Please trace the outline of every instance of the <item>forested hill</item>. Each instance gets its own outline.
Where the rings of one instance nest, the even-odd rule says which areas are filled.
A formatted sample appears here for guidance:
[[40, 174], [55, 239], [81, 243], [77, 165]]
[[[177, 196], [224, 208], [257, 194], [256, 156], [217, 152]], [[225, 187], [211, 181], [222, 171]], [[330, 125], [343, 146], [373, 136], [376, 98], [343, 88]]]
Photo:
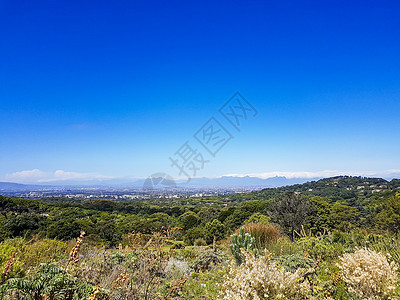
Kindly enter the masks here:
[[202, 238], [208, 243], [212, 243], [214, 235], [219, 239], [223, 239], [248, 221], [267, 220], [279, 225], [283, 233], [293, 237], [293, 230], [298, 230], [303, 226], [317, 232], [322, 232], [326, 229], [346, 231], [352, 228], [361, 228], [371, 230], [388, 230], [396, 233], [400, 231], [400, 180], [387, 181], [380, 178], [336, 177], [303, 184], [264, 190], [248, 193], [197, 198], [132, 200], [120, 201], [93, 199], [89, 200], [80, 199], [48, 198], [37, 200], [12, 198], [0, 196], [0, 241], [9, 238], [38, 236], [66, 240], [79, 236], [80, 230], [84, 230], [91, 239], [108, 246], [116, 246], [132, 231], [148, 234], [161, 231], [169, 226], [182, 228], [181, 239], [188, 244], [193, 244], [196, 239]]
[[233, 197], [236, 201], [241, 198], [244, 200], [249, 199], [272, 199], [288, 192], [293, 192], [300, 193], [307, 196], [313, 196], [328, 197], [333, 200], [345, 199], [346, 200], [364, 198], [369, 198], [374, 195], [383, 195], [400, 189], [400, 179], [394, 179], [390, 181], [380, 178], [355, 177], [349, 176], [339, 176], [335, 177], [327, 178], [316, 181], [313, 181], [302, 184], [298, 184], [276, 188], [267, 188], [262, 190], [240, 195]]

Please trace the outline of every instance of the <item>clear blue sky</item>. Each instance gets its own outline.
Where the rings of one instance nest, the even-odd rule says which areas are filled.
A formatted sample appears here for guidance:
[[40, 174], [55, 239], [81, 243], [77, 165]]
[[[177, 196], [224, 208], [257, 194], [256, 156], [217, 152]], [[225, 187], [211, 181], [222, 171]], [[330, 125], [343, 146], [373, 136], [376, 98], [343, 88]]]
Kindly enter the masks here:
[[240, 133], [223, 123], [234, 137], [215, 157], [205, 155], [210, 160], [197, 176], [217, 176], [225, 174], [253, 174], [277, 171], [288, 172], [336, 170], [343, 172], [383, 172], [387, 170], [400, 170], [400, 3], [396, 1], [119, 1], [22, 1], [0, 0], [0, 7], [0, 179], [11, 181], [36, 181], [62, 169], [61, 176], [78, 176], [145, 177], [154, 172], [165, 172], [177, 177], [177, 169], [170, 166], [169, 158], [187, 140], [200, 151], [201, 147], [192, 136], [212, 116], [219, 118], [218, 108], [238, 90], [257, 110], [259, 115], [244, 122]]

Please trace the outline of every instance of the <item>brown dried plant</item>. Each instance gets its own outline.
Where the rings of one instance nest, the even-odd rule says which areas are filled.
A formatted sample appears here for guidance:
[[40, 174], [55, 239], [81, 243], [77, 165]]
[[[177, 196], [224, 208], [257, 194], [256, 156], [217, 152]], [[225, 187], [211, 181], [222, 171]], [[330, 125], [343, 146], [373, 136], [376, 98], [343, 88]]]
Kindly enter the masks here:
[[[154, 233], [137, 254], [139, 254], [135, 263], [132, 267], [130, 287], [132, 293], [136, 295], [141, 299], [154, 299], [156, 296], [156, 292], [162, 279], [166, 265], [170, 256], [169, 252], [162, 249], [165, 244], [164, 237], [159, 233]], [[137, 241], [138, 238], [133, 237], [133, 241]]]
[[164, 227], [163, 225], [162, 230], [163, 234], [168, 238], [172, 238], [178, 231], [184, 229], [181, 227], [170, 227], [172, 226]]
[[124, 271], [115, 279], [114, 284], [115, 287], [120, 286], [125, 283], [129, 280], [129, 275], [127, 271]]
[[174, 297], [178, 297], [180, 292], [181, 292], [184, 285], [187, 281], [189, 279], [185, 277], [181, 277], [179, 280], [175, 280], [173, 283], [173, 285], [170, 289], [168, 295], [163, 298], [166, 299], [171, 299]]
[[335, 275], [333, 272], [331, 275], [331, 282], [333, 286], [337, 286], [338, 285], [340, 281], [342, 276], [341, 272], [337, 272], [339, 273], [335, 276]]
[[14, 251], [11, 256], [4, 269], [2, 275], [3, 278], [6, 278], [9, 273], [10, 272], [15, 261], [15, 256], [16, 258], [17, 251]]
[[79, 250], [83, 241], [83, 236], [84, 238], [85, 232], [81, 230], [80, 235], [77, 239], [75, 245], [71, 250], [69, 256], [68, 264], [69, 263], [75, 263], [79, 261], [79, 255], [78, 257]]
[[92, 294], [89, 296], [88, 300], [97, 300], [97, 295], [99, 294], [101, 289], [100, 288], [97, 284], [96, 286], [94, 286]]

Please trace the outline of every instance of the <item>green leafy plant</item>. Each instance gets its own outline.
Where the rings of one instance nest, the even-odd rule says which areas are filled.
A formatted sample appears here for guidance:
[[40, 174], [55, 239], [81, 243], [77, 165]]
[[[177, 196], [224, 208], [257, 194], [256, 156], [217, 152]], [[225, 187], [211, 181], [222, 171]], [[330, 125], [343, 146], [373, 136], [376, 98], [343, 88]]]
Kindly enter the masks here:
[[273, 261], [277, 263], [285, 269], [285, 270], [293, 273], [294, 272], [298, 269], [300, 268], [304, 269], [308, 269], [315, 265], [315, 261], [312, 259], [308, 257], [306, 257], [300, 253], [295, 254], [282, 256], [278, 256], [273, 258]]
[[296, 243], [303, 248], [304, 253], [312, 258], [316, 259], [321, 256], [323, 259], [333, 259], [337, 257], [343, 253], [343, 245], [336, 243], [332, 243], [329, 239], [325, 239], [322, 237], [315, 237], [307, 236], [309, 237], [304, 237], [298, 240]]
[[91, 286], [74, 279], [61, 268], [58, 266], [51, 264], [40, 264], [39, 267], [35, 273], [29, 276], [22, 278], [12, 278], [8, 280], [1, 286], [0, 293], [2, 297], [12, 295], [12, 293], [16, 293], [25, 299], [43, 299], [47, 297], [46, 299], [80, 299], [84, 298], [90, 294]]
[[239, 233], [240, 234], [234, 234], [230, 236], [232, 243], [230, 247], [231, 252], [234, 257], [235, 261], [238, 266], [242, 264], [244, 260], [244, 256], [242, 252], [242, 248], [246, 252], [250, 250], [254, 252], [255, 252], [256, 248], [256, 245], [255, 238], [250, 235], [249, 233], [245, 233], [244, 228], [240, 228]]

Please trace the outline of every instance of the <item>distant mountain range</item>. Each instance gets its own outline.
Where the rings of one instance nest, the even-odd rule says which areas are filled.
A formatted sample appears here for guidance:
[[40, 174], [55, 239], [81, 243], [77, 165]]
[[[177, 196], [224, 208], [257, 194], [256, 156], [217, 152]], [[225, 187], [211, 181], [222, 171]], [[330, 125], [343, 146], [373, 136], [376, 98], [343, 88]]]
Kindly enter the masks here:
[[188, 182], [181, 180], [174, 181], [169, 178], [155, 177], [151, 179], [152, 186], [149, 186], [149, 179], [125, 180], [83, 181], [85, 182], [53, 182], [49, 184], [33, 185], [35, 184], [22, 184], [10, 182], [0, 182], [0, 191], [28, 191], [45, 189], [58, 188], [97, 187], [111, 187], [115, 188], [119, 187], [134, 188], [163, 188], [168, 187], [175, 188], [227, 188], [231, 187], [240, 188], [242, 187], [247, 188], [259, 188], [278, 187], [303, 183], [314, 180], [317, 180], [321, 178], [299, 178], [273, 177], [265, 179], [257, 177], [243, 176], [245, 177], [223, 176], [216, 178], [209, 178], [205, 177], [197, 178], [193, 178]]
[[184, 184], [188, 186], [199, 187], [267, 187], [278, 187], [296, 184], [300, 184], [306, 182], [321, 179], [319, 178], [287, 178], [282, 176], [278, 177], [279, 176], [264, 179], [257, 177], [246, 176], [242, 177], [227, 176], [223, 176], [218, 178], [193, 178], [189, 183], [179, 182], [180, 184]]
[[[345, 179], [349, 180], [354, 184], [353, 180], [360, 181], [367, 177], [361, 177], [343, 176], [327, 178], [287, 178], [283, 176], [278, 176], [265, 179], [257, 177], [246, 176], [242, 177], [228, 176], [224, 176], [216, 178], [208, 178], [204, 177], [198, 178], [192, 178], [189, 183], [184, 180], [179, 180], [175, 181], [171, 178], [167, 176], [159, 176], [151, 178], [131, 180], [131, 181], [125, 179], [121, 180], [88, 181], [82, 182], [52, 182], [52, 184], [41, 185], [27, 184], [22, 184], [10, 182], [0, 182], [0, 192], [30, 191], [36, 191], [46, 189], [62, 189], [85, 188], [120, 189], [124, 188], [141, 189], [151, 189], [176, 188], [180, 189], [191, 188], [253, 188], [257, 189], [266, 188], [287, 187], [287, 189], [298, 188], [296, 185], [305, 184], [303, 187], [314, 188], [314, 181], [326, 185], [325, 180], [335, 180], [342, 177], [341, 182]], [[382, 184], [388, 183], [390, 181], [380, 178], [370, 178]]]
[[21, 191], [38, 189], [46, 187], [45, 186], [39, 185], [34, 185], [28, 184], [30, 185], [24, 184], [15, 183], [9, 182], [0, 182], [0, 192], [3, 191]]

